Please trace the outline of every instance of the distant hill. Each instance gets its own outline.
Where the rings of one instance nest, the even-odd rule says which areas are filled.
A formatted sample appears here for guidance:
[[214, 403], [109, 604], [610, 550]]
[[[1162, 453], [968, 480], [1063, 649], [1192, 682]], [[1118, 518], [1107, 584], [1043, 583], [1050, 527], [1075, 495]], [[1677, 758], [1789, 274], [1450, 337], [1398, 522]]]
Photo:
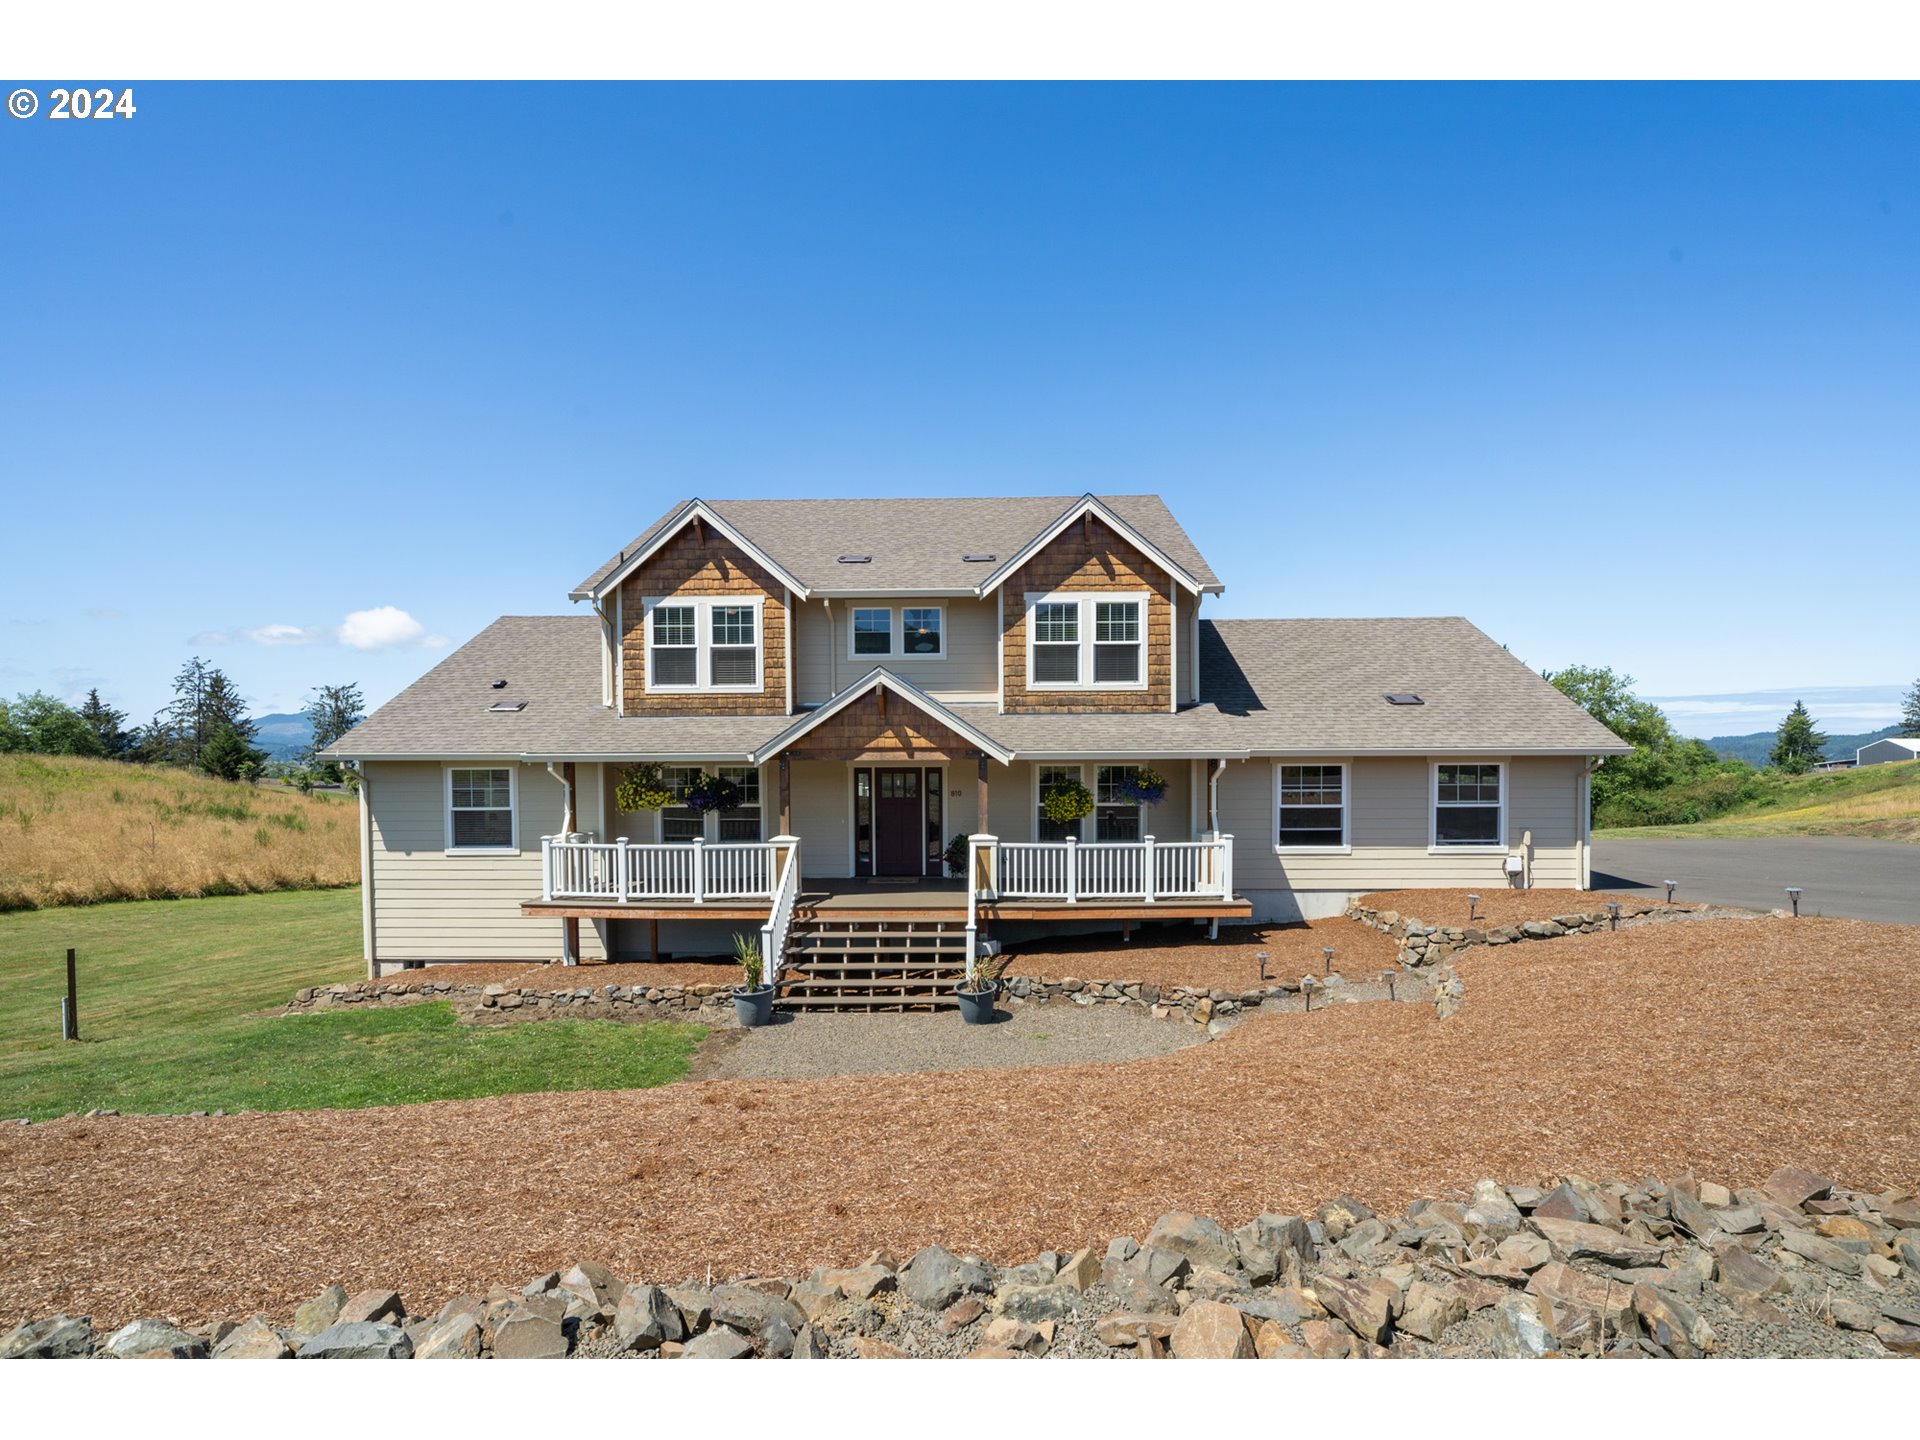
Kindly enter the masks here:
[[[1724, 758], [1744, 761], [1757, 767], [1766, 765], [1776, 738], [1775, 732], [1770, 730], [1739, 736], [1712, 737], [1706, 743]], [[1829, 736], [1823, 751], [1828, 759], [1853, 759], [1857, 749], [1874, 741], [1898, 735], [1899, 725], [1890, 725], [1870, 733]]]
[[303, 713], [262, 715], [254, 719], [257, 729], [256, 743], [273, 760], [291, 760], [302, 756], [311, 740], [312, 728], [308, 716]]

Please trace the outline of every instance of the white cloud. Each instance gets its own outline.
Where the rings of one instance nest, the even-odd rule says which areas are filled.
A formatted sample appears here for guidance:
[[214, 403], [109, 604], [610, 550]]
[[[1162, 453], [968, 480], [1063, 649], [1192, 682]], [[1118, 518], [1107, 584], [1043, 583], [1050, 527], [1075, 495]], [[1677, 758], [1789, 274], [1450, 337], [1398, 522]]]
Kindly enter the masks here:
[[348, 613], [338, 630], [337, 637], [341, 644], [361, 651], [374, 651], [414, 644], [446, 643], [442, 637], [425, 635], [424, 626], [407, 612], [390, 604]]
[[243, 630], [244, 639], [266, 646], [291, 645], [308, 645], [328, 637], [326, 631], [317, 628], [275, 623]]
[[191, 637], [190, 643], [195, 646], [217, 646], [229, 644], [233, 638], [231, 632], [223, 631], [202, 631]]

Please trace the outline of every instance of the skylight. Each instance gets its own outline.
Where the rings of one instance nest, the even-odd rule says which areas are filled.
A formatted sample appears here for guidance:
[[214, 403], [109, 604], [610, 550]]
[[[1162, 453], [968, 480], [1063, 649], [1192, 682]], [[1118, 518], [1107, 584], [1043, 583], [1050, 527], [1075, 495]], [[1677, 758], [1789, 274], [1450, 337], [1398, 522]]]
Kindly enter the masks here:
[[1419, 695], [1408, 692], [1395, 692], [1386, 694], [1385, 698], [1390, 704], [1398, 706], [1416, 706], [1423, 705], [1424, 701]]
[[525, 709], [528, 702], [524, 700], [504, 700], [493, 703], [489, 708], [489, 713], [517, 713]]

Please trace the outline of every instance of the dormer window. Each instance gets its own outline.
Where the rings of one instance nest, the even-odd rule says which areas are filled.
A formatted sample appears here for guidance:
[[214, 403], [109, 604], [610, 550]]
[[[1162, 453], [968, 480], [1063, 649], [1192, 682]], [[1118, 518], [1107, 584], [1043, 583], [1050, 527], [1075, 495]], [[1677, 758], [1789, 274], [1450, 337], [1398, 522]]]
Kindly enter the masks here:
[[758, 692], [762, 687], [761, 598], [723, 596], [709, 599], [655, 598], [645, 600], [646, 683], [649, 694], [691, 691]]
[[1028, 687], [1035, 690], [1064, 689], [1119, 690], [1146, 688], [1145, 632], [1148, 597], [1095, 592], [1086, 594], [1029, 596]]

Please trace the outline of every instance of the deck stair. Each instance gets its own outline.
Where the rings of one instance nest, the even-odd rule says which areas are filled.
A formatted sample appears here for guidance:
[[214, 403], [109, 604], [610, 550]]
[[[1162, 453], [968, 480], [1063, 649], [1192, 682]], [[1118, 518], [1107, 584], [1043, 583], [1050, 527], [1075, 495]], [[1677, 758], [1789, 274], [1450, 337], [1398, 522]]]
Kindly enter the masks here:
[[797, 911], [779, 983], [777, 1006], [788, 1011], [892, 1012], [956, 1008], [955, 989], [966, 973], [966, 931], [964, 915], [868, 918], [843, 910], [821, 911]]

